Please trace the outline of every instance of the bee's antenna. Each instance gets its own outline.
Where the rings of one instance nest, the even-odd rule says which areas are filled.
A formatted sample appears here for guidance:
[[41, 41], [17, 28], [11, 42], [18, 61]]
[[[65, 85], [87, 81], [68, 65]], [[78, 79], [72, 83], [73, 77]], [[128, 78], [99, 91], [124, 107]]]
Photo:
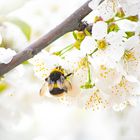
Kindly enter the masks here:
[[73, 74], [74, 73], [70, 73], [66, 75], [65, 78], [66, 78]]

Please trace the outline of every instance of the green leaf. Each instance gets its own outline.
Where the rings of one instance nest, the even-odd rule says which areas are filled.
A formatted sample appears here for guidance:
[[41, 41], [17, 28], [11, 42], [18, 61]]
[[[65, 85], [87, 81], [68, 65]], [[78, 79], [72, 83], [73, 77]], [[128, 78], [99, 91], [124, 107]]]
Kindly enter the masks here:
[[125, 32], [127, 36], [127, 38], [129, 38], [135, 35], [135, 32]]
[[108, 27], [108, 33], [113, 32], [111, 31], [118, 32], [119, 30], [119, 28], [117, 24], [113, 23], [111, 23]]
[[122, 18], [126, 15], [125, 14], [122, 8], [119, 8], [116, 14], [116, 17]]
[[31, 28], [27, 23], [20, 19], [16, 18], [8, 18], [8, 20], [7, 21], [12, 23], [13, 24], [14, 24], [20, 28], [20, 29], [23, 33], [29, 42], [31, 35]]
[[130, 16], [125, 18], [127, 19], [134, 22], [138, 22], [139, 18], [138, 15], [134, 15], [136, 16]]

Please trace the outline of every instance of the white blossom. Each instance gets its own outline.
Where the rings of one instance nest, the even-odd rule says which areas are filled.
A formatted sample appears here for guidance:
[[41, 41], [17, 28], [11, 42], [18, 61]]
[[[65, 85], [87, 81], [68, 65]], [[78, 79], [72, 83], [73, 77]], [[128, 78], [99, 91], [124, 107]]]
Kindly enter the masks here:
[[131, 16], [139, 14], [140, 10], [140, 4], [139, 0], [132, 0], [134, 1], [126, 0], [119, 0], [120, 5], [123, 9], [125, 13], [126, 16], [130, 16], [131, 14]]
[[83, 55], [90, 54], [93, 52], [93, 49], [94, 51], [97, 47], [97, 43], [93, 37], [89, 36], [85, 37], [85, 38], [82, 42], [80, 47], [81, 53], [85, 54]]
[[101, 1], [102, 0], [93, 0], [95, 1], [91, 1], [89, 4], [89, 6], [90, 8], [95, 10], [97, 7], [98, 5], [99, 7], [99, 5]]
[[39, 78], [44, 79], [49, 76], [49, 74], [52, 70], [53, 69], [57, 66], [61, 65], [65, 66], [65, 64], [63, 60], [59, 57], [58, 56], [49, 54], [47, 51], [43, 51], [30, 60], [30, 64], [31, 62], [34, 66], [34, 69], [35, 73]]
[[2, 37], [0, 33], [0, 46], [2, 42]]
[[140, 4], [139, 0], [132, 0], [134, 1], [126, 0], [106, 0], [99, 5], [99, 4], [101, 0], [95, 0], [97, 1], [92, 0], [89, 4], [89, 6], [92, 10], [93, 8], [93, 12], [96, 13], [97, 16], [101, 16], [104, 20], [107, 20], [113, 17], [117, 11], [117, 9], [121, 7], [123, 10], [126, 16], [130, 16], [131, 14], [131, 16], [136, 15], [140, 13]]
[[115, 1], [110, 0], [106, 0], [99, 5], [98, 6], [99, 1], [95, 3], [94, 0], [92, 0], [89, 5], [90, 9], [91, 7], [93, 11], [93, 14], [94, 12], [96, 16], [100, 16], [101, 17], [105, 20], [107, 20], [113, 17], [114, 16], [117, 9], [116, 6], [117, 8], [117, 2]]
[[[95, 57], [99, 56], [100, 57], [104, 55], [106, 55], [103, 57], [108, 57], [111, 61], [113, 60], [118, 61], [120, 60], [124, 53], [124, 49], [123, 45], [125, 40], [125, 34], [123, 30], [119, 30], [118, 32], [111, 31], [113, 32], [107, 33], [107, 28], [108, 28], [106, 23], [102, 21], [100, 21], [96, 23], [95, 24], [92, 29], [92, 36], [96, 41], [97, 39], [97, 46], [99, 51], [96, 53], [95, 54], [93, 57], [95, 56]], [[85, 40], [87, 43], [88, 45], [89, 40]]]
[[125, 49], [126, 49], [124, 53], [124, 55], [122, 59], [123, 63], [123, 66], [127, 74], [130, 75], [134, 76], [138, 79], [140, 80], [140, 70], [139, 72], [140, 66], [140, 53], [139, 49], [140, 45], [140, 41], [139, 36], [134, 36], [130, 38], [125, 42]]
[[107, 34], [107, 28], [108, 26], [106, 25], [108, 24], [103, 21], [98, 21], [100, 22], [95, 23], [92, 28], [92, 34], [95, 39], [99, 40], [104, 38]]
[[13, 58], [13, 56], [17, 53], [15, 51], [10, 49], [11, 48], [6, 49], [4, 48], [0, 48], [0, 63], [2, 63], [6, 64], [10, 62]]
[[112, 108], [116, 111], [122, 111], [126, 106], [131, 104], [132, 100], [132, 97], [135, 97], [135, 93], [136, 95], [138, 91], [137, 88], [140, 85], [136, 82], [133, 82], [129, 81], [124, 77], [122, 77], [118, 83], [116, 85], [110, 86], [107, 87], [106, 90], [103, 90], [95, 84], [95, 87], [93, 89], [87, 90], [82, 91], [81, 104], [87, 109], [92, 109], [94, 110], [102, 108]]

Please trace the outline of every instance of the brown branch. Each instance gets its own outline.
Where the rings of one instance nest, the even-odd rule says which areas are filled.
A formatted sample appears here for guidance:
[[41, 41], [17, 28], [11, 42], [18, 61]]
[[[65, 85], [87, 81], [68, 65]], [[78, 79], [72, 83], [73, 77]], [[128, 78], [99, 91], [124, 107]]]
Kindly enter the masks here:
[[[26, 49], [19, 53], [15, 55], [10, 63], [6, 64], [0, 64], [0, 76], [4, 75], [6, 73], [14, 68], [23, 62], [31, 58], [54, 41], [65, 34], [66, 33], [76, 30], [80, 30], [81, 26], [81, 20], [86, 16], [92, 11], [88, 6], [88, 3], [92, 0], [88, 0], [87, 2], [78, 9], [71, 15], [67, 18], [60, 24], [53, 29], [49, 32], [43, 36], [41, 37], [26, 48]], [[101, 0], [103, 1], [105, 0]]]

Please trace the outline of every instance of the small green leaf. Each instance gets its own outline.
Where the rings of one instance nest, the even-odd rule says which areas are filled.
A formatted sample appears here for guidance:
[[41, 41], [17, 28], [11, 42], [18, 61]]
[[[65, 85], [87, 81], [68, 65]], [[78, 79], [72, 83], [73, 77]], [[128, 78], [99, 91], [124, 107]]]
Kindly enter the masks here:
[[113, 32], [111, 31], [118, 32], [119, 28], [117, 24], [113, 23], [111, 23], [108, 27], [108, 33]]
[[138, 15], [134, 15], [136, 16], [130, 16], [125, 18], [127, 19], [134, 22], [138, 22], [139, 18]]
[[116, 17], [122, 18], [126, 15], [125, 14], [122, 8], [119, 8], [116, 14]]
[[31, 35], [31, 28], [27, 23], [20, 19], [16, 18], [8, 18], [7, 21], [12, 23], [19, 27], [20, 29], [23, 33], [29, 42]]
[[127, 36], [127, 38], [129, 38], [135, 35], [135, 32], [125, 32]]

